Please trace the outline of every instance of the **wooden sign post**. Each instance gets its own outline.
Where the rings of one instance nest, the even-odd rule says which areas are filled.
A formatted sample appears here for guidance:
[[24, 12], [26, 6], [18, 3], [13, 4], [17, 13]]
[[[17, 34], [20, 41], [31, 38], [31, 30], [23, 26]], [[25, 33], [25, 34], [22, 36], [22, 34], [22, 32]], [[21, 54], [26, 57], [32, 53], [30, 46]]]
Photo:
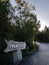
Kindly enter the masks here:
[[22, 51], [20, 51], [26, 48], [26, 43], [24, 42], [18, 42], [11, 40], [9, 41], [5, 40], [7, 44], [7, 48], [3, 50], [5, 51], [3, 52], [11, 52], [12, 50], [12, 54], [13, 60], [12, 58], [11, 64], [13, 61], [13, 65], [15, 65], [19, 63], [22, 59]]

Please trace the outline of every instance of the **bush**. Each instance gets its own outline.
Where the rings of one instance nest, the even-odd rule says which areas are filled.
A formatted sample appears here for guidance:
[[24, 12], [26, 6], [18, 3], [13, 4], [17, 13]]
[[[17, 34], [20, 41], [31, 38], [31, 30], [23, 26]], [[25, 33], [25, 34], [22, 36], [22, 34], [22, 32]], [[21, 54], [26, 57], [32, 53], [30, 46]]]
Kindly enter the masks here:
[[31, 54], [35, 51], [38, 50], [38, 46], [35, 42], [34, 44], [31, 45], [33, 46], [29, 46], [24, 50], [22, 51], [23, 57], [24, 57]]

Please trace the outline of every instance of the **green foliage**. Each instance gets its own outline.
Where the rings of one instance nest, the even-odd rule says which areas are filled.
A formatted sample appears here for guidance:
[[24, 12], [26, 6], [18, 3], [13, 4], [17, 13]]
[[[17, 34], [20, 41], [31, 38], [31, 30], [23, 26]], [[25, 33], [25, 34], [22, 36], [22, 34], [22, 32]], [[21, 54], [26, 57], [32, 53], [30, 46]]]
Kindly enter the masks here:
[[[33, 43], [32, 43], [35, 39], [38, 32], [38, 30], [40, 26], [40, 21], [38, 21], [36, 15], [34, 13], [30, 13], [34, 10], [32, 9], [36, 9], [31, 6], [30, 8], [29, 4], [24, 1], [19, 0], [15, 1], [17, 2], [17, 6], [13, 8], [11, 4], [10, 5], [9, 1], [3, 1], [1, 2], [0, 0], [0, 53], [2, 54], [4, 50], [7, 46], [5, 42], [5, 39], [10, 40], [12, 39], [18, 41], [25, 41], [27, 46], [28, 48], [29, 46], [29, 50], [30, 49], [37, 47], [34, 45], [33, 47]], [[3, 63], [4, 61], [3, 58], [5, 59], [6, 55], [3, 54], [1, 58], [2, 61], [3, 59]], [[16, 15], [15, 14], [15, 10], [18, 10], [16, 12], [20, 13]], [[12, 23], [12, 20], [14, 22], [15, 20], [15, 24]], [[29, 6], [29, 7], [28, 8], [28, 6]]]
[[37, 41], [42, 42], [49, 43], [49, 27], [45, 26], [44, 30], [42, 30], [42, 31], [38, 33], [37, 37]]
[[24, 57], [28, 55], [34, 54], [38, 49], [38, 46], [35, 42], [28, 50], [28, 48], [23, 50], [22, 53], [23, 57]]
[[0, 3], [0, 49], [4, 49], [3, 48], [4, 45], [2, 43], [5, 37], [6, 37], [6, 33], [5, 32], [7, 27], [6, 23], [8, 22], [6, 22], [8, 18], [7, 17], [7, 12], [5, 3], [1, 2]]
[[1, 2], [0, 0], [0, 65], [9, 65], [9, 61], [8, 56], [5, 52], [4, 54], [4, 50], [7, 46], [6, 41], [5, 43], [5, 39], [10, 40], [8, 39], [13, 39], [12, 36], [13, 38], [13, 33], [15, 29], [15, 27], [16, 26], [12, 25], [11, 24], [8, 17], [9, 13], [9, 8], [8, 10], [9, 6], [9, 2], [8, 1], [4, 2]]
[[9, 38], [13, 35], [11, 35], [13, 31], [13, 27], [14, 28], [9, 21], [8, 16], [9, 12], [8, 9], [9, 5], [8, 1], [4, 2], [0, 2], [0, 50], [4, 49], [5, 47], [6, 49], [7, 44], [6, 46], [5, 39], [11, 39]]
[[[8, 39], [9, 40], [9, 39], [12, 39], [17, 41], [25, 41], [27, 43], [28, 46], [30, 44], [30, 45], [32, 45], [33, 40], [35, 40], [35, 38], [38, 32], [38, 30], [40, 26], [40, 21], [38, 21], [36, 15], [34, 13], [30, 13], [33, 12], [33, 9], [35, 9], [35, 8], [33, 8], [33, 6], [30, 7], [30, 5], [24, 1], [16, 0], [17, 3], [17, 6], [14, 7], [12, 7], [12, 5], [9, 3], [9, 1], [5, 1], [5, 2], [3, 1], [3, 2], [0, 2], [0, 43], [3, 43], [3, 44], [1, 44], [1, 46], [0, 47], [2, 47], [2, 45], [4, 46], [3, 44], [4, 44], [5, 41], [4, 41], [4, 39]], [[19, 14], [15, 15], [15, 10], [18, 10], [16, 12], [18, 12]], [[14, 22], [15, 19], [15, 24], [11, 23], [12, 21]], [[4, 41], [4, 42], [1, 41]], [[29, 41], [29, 44], [28, 44]], [[6, 46], [6, 45], [5, 46]]]
[[[31, 46], [34, 39], [35, 41], [35, 38], [38, 32], [38, 30], [40, 26], [40, 21], [38, 21], [36, 15], [34, 13], [30, 13], [34, 11], [32, 10], [36, 8], [33, 8], [33, 6], [30, 7], [30, 5], [24, 1], [16, 0], [17, 4], [18, 5], [13, 8], [12, 6], [12, 10], [13, 12], [11, 13], [14, 13], [12, 16], [12, 17], [16, 22], [15, 21], [16, 26], [15, 24], [15, 29], [16, 29], [13, 36], [14, 38], [14, 40], [19, 41], [25, 41], [27, 44], [28, 45], [30, 44]], [[18, 13], [20, 14], [18, 14], [15, 16], [14, 17], [15, 11], [15, 9]], [[14, 10], [13, 11], [13, 9], [14, 9]], [[28, 43], [29, 41], [29, 44]]]

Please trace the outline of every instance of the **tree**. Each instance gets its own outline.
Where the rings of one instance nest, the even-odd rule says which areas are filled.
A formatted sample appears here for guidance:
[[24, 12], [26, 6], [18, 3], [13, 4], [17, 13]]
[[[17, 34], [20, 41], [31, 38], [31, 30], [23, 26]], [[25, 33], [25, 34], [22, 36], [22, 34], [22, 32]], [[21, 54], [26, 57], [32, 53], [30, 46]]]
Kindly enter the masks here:
[[14, 16], [15, 15], [12, 15], [13, 16], [15, 17], [12, 18], [15, 19], [16, 23], [15, 22], [16, 26], [16, 31], [14, 35], [15, 40], [20, 41], [22, 41], [29, 42], [30, 45], [33, 45], [31, 44], [30, 43], [34, 42], [32, 41], [35, 40], [35, 37], [38, 32], [38, 30], [40, 26], [40, 21], [38, 21], [36, 16], [33, 12], [35, 9], [35, 7], [31, 6], [30, 8], [30, 5], [24, 1], [18, 0], [16, 0], [17, 3], [17, 7], [16, 5], [14, 9], [13, 7], [14, 11], [13, 13], [15, 14], [15, 11], [19, 12], [17, 14], [17, 15]]
[[13, 27], [9, 21], [8, 14], [9, 16], [9, 8], [8, 10], [9, 6], [9, 2], [8, 1], [4, 2], [5, 1], [1, 2], [0, 3], [0, 48], [1, 50], [5, 48], [6, 48], [7, 44], [6, 46], [5, 39], [10, 39], [10, 38], [12, 35], [11, 34], [13, 30]]
[[42, 42], [49, 43], [49, 27], [45, 26], [44, 28], [45, 29], [38, 33], [36, 40], [37, 38], [37, 41]]

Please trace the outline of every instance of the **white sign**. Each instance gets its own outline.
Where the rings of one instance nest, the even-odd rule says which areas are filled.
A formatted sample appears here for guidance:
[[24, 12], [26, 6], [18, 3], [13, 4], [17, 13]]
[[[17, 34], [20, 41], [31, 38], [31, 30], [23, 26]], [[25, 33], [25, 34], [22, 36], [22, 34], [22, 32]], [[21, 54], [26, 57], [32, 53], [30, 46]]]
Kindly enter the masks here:
[[11, 40], [9, 41], [5, 40], [7, 44], [7, 48], [3, 51], [5, 52], [18, 50], [22, 49], [22, 50], [26, 48], [26, 43], [24, 42], [18, 42]]

